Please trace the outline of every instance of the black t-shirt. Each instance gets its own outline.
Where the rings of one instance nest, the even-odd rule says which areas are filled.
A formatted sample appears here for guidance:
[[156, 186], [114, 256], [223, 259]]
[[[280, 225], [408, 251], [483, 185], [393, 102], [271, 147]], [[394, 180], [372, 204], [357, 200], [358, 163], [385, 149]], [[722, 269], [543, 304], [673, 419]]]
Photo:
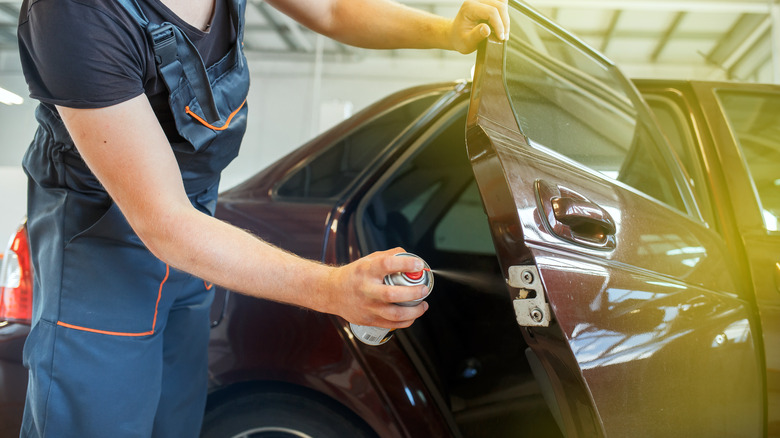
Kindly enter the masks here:
[[[117, 1], [110, 0], [23, 0], [18, 31], [19, 46], [23, 71], [32, 97], [51, 107], [57, 105], [75, 108], [99, 108], [113, 105], [146, 93], [168, 137], [177, 136], [168, 104], [168, 92], [162, 79], [158, 74], [153, 55], [145, 33]], [[236, 39], [227, 0], [216, 0], [214, 15], [208, 32], [201, 31], [180, 19], [159, 0], [139, 0], [139, 4], [149, 20], [156, 23], [169, 22], [181, 28], [197, 48], [206, 66], [211, 65], [226, 54]]]

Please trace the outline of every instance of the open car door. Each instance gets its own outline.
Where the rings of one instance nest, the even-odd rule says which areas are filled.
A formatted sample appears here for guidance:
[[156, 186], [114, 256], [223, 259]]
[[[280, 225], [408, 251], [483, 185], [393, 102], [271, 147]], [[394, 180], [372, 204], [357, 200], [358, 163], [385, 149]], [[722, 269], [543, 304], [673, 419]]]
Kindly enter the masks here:
[[744, 289], [722, 240], [701, 218], [685, 175], [633, 86], [608, 61], [524, 5], [510, 2], [511, 34], [508, 43], [489, 42], [479, 51], [467, 124], [467, 149], [487, 214], [496, 249], [529, 349], [526, 353], [560, 427], [567, 436], [686, 436], [763, 436], [765, 432], [764, 380], [756, 324]]

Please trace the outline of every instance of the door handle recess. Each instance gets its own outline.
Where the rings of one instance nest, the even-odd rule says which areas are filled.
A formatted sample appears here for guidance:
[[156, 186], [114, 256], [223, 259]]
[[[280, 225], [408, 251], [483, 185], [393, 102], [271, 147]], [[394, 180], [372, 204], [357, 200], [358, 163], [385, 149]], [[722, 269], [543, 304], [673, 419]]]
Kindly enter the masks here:
[[595, 232], [602, 232], [602, 234], [615, 234], [616, 228], [614, 221], [608, 213], [602, 208], [596, 204], [585, 200], [566, 197], [555, 197], [551, 199], [552, 209], [556, 220], [572, 228], [578, 228], [587, 233], [589, 229]]
[[615, 248], [617, 227], [615, 221], [605, 209], [572, 190], [542, 181], [538, 179], [535, 184], [538, 198], [537, 199], [544, 214], [542, 216], [546, 226], [556, 236], [568, 241], [594, 248], [610, 250]]

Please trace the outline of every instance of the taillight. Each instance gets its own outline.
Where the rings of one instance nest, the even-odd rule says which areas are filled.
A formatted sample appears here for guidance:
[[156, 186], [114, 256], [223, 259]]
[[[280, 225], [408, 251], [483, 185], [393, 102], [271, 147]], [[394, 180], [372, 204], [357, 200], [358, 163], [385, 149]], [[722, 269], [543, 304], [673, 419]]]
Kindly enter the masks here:
[[26, 225], [22, 225], [12, 237], [2, 259], [2, 268], [0, 272], [0, 321], [8, 321], [30, 323], [32, 318], [33, 278], [32, 266], [28, 242]]

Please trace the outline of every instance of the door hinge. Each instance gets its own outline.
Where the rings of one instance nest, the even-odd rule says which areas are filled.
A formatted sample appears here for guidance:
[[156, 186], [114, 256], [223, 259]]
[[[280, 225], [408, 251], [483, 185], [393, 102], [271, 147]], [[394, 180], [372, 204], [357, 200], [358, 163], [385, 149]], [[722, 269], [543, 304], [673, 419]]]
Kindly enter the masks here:
[[526, 327], [548, 327], [552, 319], [552, 313], [549, 305], [546, 300], [544, 289], [536, 267], [532, 265], [528, 266], [519, 265], [517, 266], [510, 266], [508, 272], [508, 282], [509, 286], [523, 290], [527, 292], [524, 297], [514, 299], [513, 303], [518, 325]]

